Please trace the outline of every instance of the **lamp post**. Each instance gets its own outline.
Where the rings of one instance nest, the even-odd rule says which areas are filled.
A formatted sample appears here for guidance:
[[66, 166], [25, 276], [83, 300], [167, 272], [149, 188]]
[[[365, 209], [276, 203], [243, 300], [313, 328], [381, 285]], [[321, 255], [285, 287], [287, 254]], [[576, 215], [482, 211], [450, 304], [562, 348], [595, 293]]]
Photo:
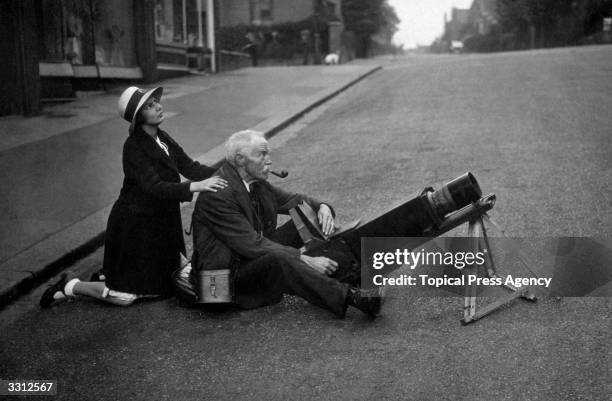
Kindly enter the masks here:
[[204, 44], [203, 37], [203, 30], [202, 9], [202, 0], [197, 0], [197, 10], [198, 30], [198, 34], [197, 47], [202, 48], [203, 48]]
[[320, 7], [321, 2], [318, 0], [314, 2], [314, 13], [313, 17], [314, 35], [314, 47], [313, 64], [317, 65], [321, 64], [320, 43], [319, 23]]
[[217, 71], [216, 58], [215, 33], [214, 0], [207, 0], [206, 7], [206, 11], [207, 21], [206, 25], [207, 29], [207, 46], [211, 52], [211, 72], [215, 73]]

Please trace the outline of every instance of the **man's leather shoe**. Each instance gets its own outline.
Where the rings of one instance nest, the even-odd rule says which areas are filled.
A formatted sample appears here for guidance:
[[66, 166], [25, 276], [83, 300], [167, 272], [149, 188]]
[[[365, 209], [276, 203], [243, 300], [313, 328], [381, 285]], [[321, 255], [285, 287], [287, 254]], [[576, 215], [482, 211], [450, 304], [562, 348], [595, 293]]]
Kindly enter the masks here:
[[376, 317], [380, 312], [382, 306], [383, 296], [382, 287], [378, 287], [373, 289], [361, 289], [352, 287], [350, 288], [347, 296], [348, 304], [358, 309], [372, 317]]

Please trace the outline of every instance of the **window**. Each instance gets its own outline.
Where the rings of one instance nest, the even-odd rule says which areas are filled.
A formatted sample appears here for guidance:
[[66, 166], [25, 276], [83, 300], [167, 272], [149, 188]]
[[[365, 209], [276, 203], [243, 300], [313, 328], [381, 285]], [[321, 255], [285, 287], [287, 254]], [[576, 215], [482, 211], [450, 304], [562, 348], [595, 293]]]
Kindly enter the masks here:
[[92, 11], [88, 5], [77, 1], [43, 0], [37, 4], [37, 14], [39, 30], [39, 37], [42, 37], [40, 52], [42, 60], [51, 60], [55, 61], [66, 60], [73, 64], [93, 64], [94, 60], [92, 48], [91, 28], [92, 18]]
[[264, 21], [268, 21], [272, 19], [272, 1], [270, 0], [261, 0], [260, 3], [260, 19]]
[[273, 19], [273, 0], [251, 0], [251, 22], [254, 24], [258, 24], [264, 22], [271, 22]]
[[42, 62], [68, 62], [75, 66], [96, 64], [106, 66], [128, 67], [135, 66], [137, 62], [134, 49], [133, 20], [133, 2], [124, 0], [94, 0], [90, 1], [74, 0], [42, 0], [35, 3], [38, 34], [40, 41], [39, 54]]
[[[157, 43], [169, 44], [176, 43], [191, 46], [197, 45], [199, 37], [197, 5], [197, 0], [156, 0], [154, 13], [155, 17], [155, 34]], [[205, 23], [205, 12], [202, 10], [202, 22]]]

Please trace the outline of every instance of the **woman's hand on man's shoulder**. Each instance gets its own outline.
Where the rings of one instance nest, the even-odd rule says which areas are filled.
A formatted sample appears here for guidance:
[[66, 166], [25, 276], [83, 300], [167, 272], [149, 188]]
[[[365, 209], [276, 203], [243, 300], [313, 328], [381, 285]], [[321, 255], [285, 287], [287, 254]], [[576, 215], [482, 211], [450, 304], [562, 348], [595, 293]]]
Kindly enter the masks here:
[[191, 182], [190, 187], [190, 192], [202, 192], [206, 191], [211, 192], [216, 192], [219, 190], [226, 188], [228, 184], [226, 180], [218, 176], [214, 176], [207, 179], [200, 181], [195, 182]]

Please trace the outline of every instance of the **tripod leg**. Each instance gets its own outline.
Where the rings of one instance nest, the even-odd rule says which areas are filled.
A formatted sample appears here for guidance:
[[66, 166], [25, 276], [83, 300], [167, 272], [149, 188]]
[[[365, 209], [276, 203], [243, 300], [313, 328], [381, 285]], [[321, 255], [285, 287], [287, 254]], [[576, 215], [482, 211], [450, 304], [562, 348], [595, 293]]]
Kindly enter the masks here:
[[[489, 221], [488, 216], [485, 214], [477, 219], [480, 226], [481, 226], [484, 245], [485, 247], [483, 251], [486, 253], [488, 261], [487, 266], [487, 273], [490, 278], [500, 278], [496, 270], [494, 260], [489, 241], [483, 217]], [[511, 291], [520, 293], [520, 296], [525, 299], [535, 302], [537, 300], [536, 296], [532, 293], [526, 290], [518, 288], [512, 285], [503, 282], [501, 286]]]
[[526, 290], [519, 290], [519, 291], [508, 294], [503, 298], [488, 305], [480, 309], [470, 317], [470, 320], [462, 319], [461, 322], [464, 325], [468, 324], [481, 318], [487, 315], [514, 299], [521, 297], [525, 297]]
[[485, 253], [488, 260], [487, 265], [487, 275], [490, 277], [497, 277], [496, 269], [493, 256], [488, 238], [487, 232], [482, 217], [477, 218], [477, 223], [480, 227], [482, 231], [482, 237], [484, 245], [482, 251]]
[[[469, 323], [474, 320], [474, 316], [476, 315], [476, 293], [477, 289], [476, 286], [470, 285], [466, 285], [465, 289], [464, 304], [464, 316], [460, 323], [464, 324], [464, 325]], [[468, 237], [472, 238], [474, 248], [477, 253], [480, 246], [480, 231], [481, 227], [477, 223], [476, 221], [470, 221], [468, 227]]]
[[[464, 310], [464, 317], [461, 321], [462, 325], [466, 325], [479, 319], [489, 314], [512, 300], [520, 297], [536, 303], [537, 298], [525, 288], [520, 289], [508, 284], [504, 283], [500, 286], [512, 292], [501, 299], [485, 306], [476, 311], [476, 287], [472, 286], [466, 287], [466, 294]], [[498, 278], [486, 230], [482, 217], [469, 222], [468, 231], [468, 236], [474, 239], [474, 245], [475, 252], [484, 251], [486, 254], [485, 266], [487, 274], [490, 278]]]

